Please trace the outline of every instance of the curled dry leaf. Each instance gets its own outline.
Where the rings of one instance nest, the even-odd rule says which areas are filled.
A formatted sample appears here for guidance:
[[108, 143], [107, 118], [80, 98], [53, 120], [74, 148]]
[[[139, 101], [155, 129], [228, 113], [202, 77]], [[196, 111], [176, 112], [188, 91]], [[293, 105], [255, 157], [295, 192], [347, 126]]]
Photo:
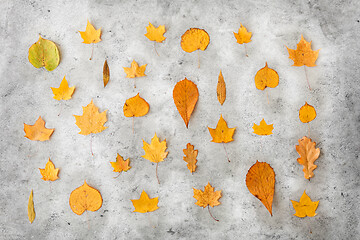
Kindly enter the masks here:
[[181, 40], [181, 46], [184, 51], [190, 53], [197, 50], [201, 50], [204, 51], [207, 47], [210, 41], [210, 38], [208, 34], [205, 30], [196, 28], [190, 28], [182, 35]]
[[101, 208], [102, 204], [102, 197], [100, 193], [97, 189], [90, 187], [84, 180], [84, 184], [81, 186], [72, 191], [70, 195], [69, 202], [71, 208], [73, 212], [79, 215], [84, 214], [82, 213], [86, 210], [91, 211], [96, 211]]
[[105, 88], [108, 83], [110, 78], [110, 74], [109, 67], [107, 61], [108, 60], [105, 60], [103, 68], [103, 80], [104, 86]]
[[222, 114], [215, 129], [209, 128], [208, 126], [208, 129], [213, 139], [212, 138], [212, 142], [221, 143], [225, 143], [233, 141], [233, 138], [232, 138], [236, 128], [228, 128], [226, 121], [223, 119]]
[[124, 158], [118, 154], [117, 153], [116, 162], [110, 162], [111, 164], [114, 169], [113, 171], [116, 172], [128, 171], [131, 167], [129, 165], [130, 161], [129, 157], [127, 160], [122, 159]]
[[127, 117], [139, 117], [143, 116], [147, 114], [149, 110], [149, 105], [144, 99], [139, 96], [139, 92], [137, 95], [131, 98], [127, 99], [125, 103], [123, 108], [124, 116]]
[[42, 179], [45, 181], [54, 181], [58, 179], [59, 168], [55, 168], [54, 164], [53, 163], [49, 157], [48, 163], [47, 161], [46, 165], [44, 169], [39, 169], [42, 176]]
[[60, 56], [59, 51], [55, 43], [49, 40], [45, 39], [44, 39], [40, 36], [38, 41], [32, 45], [29, 49], [29, 53], [28, 58], [30, 63], [36, 68], [45, 67], [45, 69], [49, 71], [53, 71], [59, 65], [60, 61]]
[[191, 145], [189, 142], [186, 146], [186, 149], [183, 149], [183, 153], [186, 155], [183, 158], [184, 161], [188, 163], [187, 166], [191, 173], [192, 173], [196, 170], [197, 164], [196, 166], [197, 160], [198, 150], [194, 150], [194, 145]]
[[305, 101], [305, 105], [302, 106], [299, 111], [299, 118], [301, 122], [306, 123], [307, 123], [315, 119], [316, 117], [316, 112], [314, 107], [310, 105], [306, 102]]
[[272, 205], [274, 193], [275, 185], [275, 174], [273, 169], [268, 163], [264, 162], [260, 162], [256, 161], [256, 162], [249, 170], [246, 176], [246, 183], [247, 187], [251, 194], [252, 194], [260, 200], [272, 215]]
[[53, 98], [59, 101], [62, 100], [67, 100], [71, 99], [75, 89], [75, 86], [71, 87], [69, 87], [68, 83], [65, 77], [65, 75], [61, 83], [60, 84], [59, 88], [55, 88], [51, 87], [53, 94], [54, 94]]
[[34, 141], [45, 141], [50, 139], [50, 137], [54, 131], [54, 129], [47, 129], [45, 126], [45, 122], [40, 115], [37, 121], [36, 121], [34, 125], [28, 125], [24, 123], [24, 130], [26, 135], [24, 136], [27, 138]]
[[291, 200], [292, 203], [295, 210], [296, 211], [294, 215], [302, 218], [307, 216], [310, 217], [314, 217], [316, 214], [316, 212], [315, 212], [318, 206], [319, 202], [320, 201], [313, 202], [310, 198], [306, 193], [305, 190], [303, 194], [301, 197], [299, 202], [298, 202]]
[[88, 135], [92, 133], [97, 133], [101, 132], [107, 128], [103, 126], [107, 121], [106, 113], [107, 109], [101, 113], [99, 113], [98, 108], [94, 104], [92, 99], [90, 103], [85, 107], [83, 107], [83, 114], [82, 116], [76, 115], [72, 115], [74, 116], [76, 120], [76, 125], [82, 130], [78, 133], [84, 135]]
[[134, 212], [138, 212], [142, 213], [151, 212], [156, 210], [160, 207], [157, 206], [158, 202], [158, 197], [153, 198], [149, 198], [148, 194], [143, 190], [139, 199], [137, 199], [131, 200], [133, 205], [135, 209]]
[[317, 65], [315, 63], [318, 57], [319, 50], [313, 51], [311, 48], [311, 42], [307, 42], [301, 34], [301, 39], [299, 43], [297, 45], [297, 49], [295, 50], [287, 48], [289, 54], [289, 58], [293, 60], [294, 62], [293, 66], [301, 66], [305, 65], [309, 67], [313, 67]]
[[87, 44], [96, 43], [100, 42], [101, 40], [101, 28], [96, 30], [92, 24], [88, 21], [87, 22], [86, 30], [84, 31], [79, 31], [80, 34], [83, 40], [83, 43]]
[[253, 133], [257, 134], [258, 135], [269, 135], [273, 134], [272, 132], [273, 128], [273, 124], [268, 125], [268, 123], [267, 125], [264, 119], [262, 119], [259, 126], [254, 123], [253, 127], [252, 127], [254, 131]]
[[148, 24], [150, 25], [146, 27], [147, 31], [148, 32], [144, 35], [151, 41], [162, 42], [166, 39], [163, 35], [166, 31], [165, 27], [164, 25], [160, 25], [158, 28], [154, 27], [151, 23]]
[[126, 78], [130, 78], [141, 77], [146, 76], [145, 72], [147, 64], [143, 65], [139, 67], [138, 63], [134, 60], [133, 61], [130, 68], [126, 67], [123, 67], [124, 71], [126, 74]]
[[303, 170], [305, 179], [311, 179], [314, 175], [313, 170], [314, 170], [318, 167], [314, 163], [318, 158], [320, 154], [320, 149], [316, 147], [316, 142], [312, 142], [312, 140], [305, 136], [304, 137], [298, 140], [299, 144], [295, 146], [297, 151], [300, 156], [301, 157], [297, 159], [298, 163], [304, 166]]
[[226, 99], [226, 87], [223, 75], [222, 74], [221, 69], [220, 72], [218, 79], [217, 88], [217, 96], [218, 100], [222, 106]]
[[36, 215], [35, 212], [34, 208], [33, 195], [33, 191], [32, 189], [29, 197], [28, 206], [28, 217], [31, 224], [34, 220]]
[[261, 69], [256, 73], [255, 78], [255, 82], [256, 88], [260, 90], [264, 90], [267, 87], [273, 88], [279, 85], [279, 77], [276, 71], [270, 68], [268, 68], [267, 61], [265, 67]]
[[241, 25], [238, 31], [238, 33], [233, 32], [234, 36], [239, 44], [247, 43], [251, 42], [251, 39], [252, 33], [247, 31], [247, 29], [241, 24], [239, 25]]

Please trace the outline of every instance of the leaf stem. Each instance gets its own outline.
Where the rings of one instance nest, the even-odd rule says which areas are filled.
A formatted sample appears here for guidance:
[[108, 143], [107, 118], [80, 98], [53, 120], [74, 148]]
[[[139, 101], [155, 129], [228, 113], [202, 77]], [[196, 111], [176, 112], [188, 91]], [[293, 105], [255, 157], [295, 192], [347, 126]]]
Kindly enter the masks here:
[[132, 132], [134, 136], [134, 115], [132, 118]]
[[156, 164], [156, 176], [158, 183], [159, 185], [160, 183], [158, 176], [158, 161]]
[[224, 142], [222, 142], [223, 147], [226, 154], [226, 156], [229, 163], [230, 161], [226, 148], [225, 147], [225, 146]]
[[308, 127], [308, 136], [310, 139], [310, 126], [309, 122], [307, 123]]
[[118, 178], [121, 174], [121, 172], [115, 177], [113, 177], [114, 179]]
[[156, 48], [156, 41], [154, 41], [154, 49], [157, 55], [158, 57], [159, 55]]
[[63, 109], [62, 105], [63, 107], [62, 101], [60, 101], [60, 110], [58, 114], [59, 117], [62, 111], [62, 107]]
[[91, 56], [89, 60], [92, 60], [93, 56], [94, 47], [94, 43], [92, 43], [92, 47]]
[[93, 153], [92, 144], [93, 134], [91, 132], [90, 137], [90, 150], [93, 158], [94, 155]]
[[306, 67], [304, 64], [304, 69], [305, 73], [308, 86], [310, 91], [312, 90], [310, 86], [308, 77]]
[[219, 220], [214, 217], [211, 213], [209, 206], [208, 204], [207, 208], [208, 206], [208, 211], [210, 215], [215, 221], [219, 222]]
[[246, 57], [248, 57], [247, 48], [245, 43], [244, 42], [245, 53]]

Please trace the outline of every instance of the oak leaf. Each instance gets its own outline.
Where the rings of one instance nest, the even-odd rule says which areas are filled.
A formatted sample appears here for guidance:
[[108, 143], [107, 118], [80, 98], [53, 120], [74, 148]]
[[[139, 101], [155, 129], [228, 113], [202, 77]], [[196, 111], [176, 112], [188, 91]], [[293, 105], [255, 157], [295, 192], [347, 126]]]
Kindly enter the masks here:
[[246, 176], [246, 183], [247, 187], [251, 194], [252, 194], [260, 200], [268, 210], [272, 217], [272, 205], [274, 193], [275, 185], [275, 174], [273, 169], [268, 163], [264, 162], [260, 162], [256, 161], [256, 162], [249, 170]]
[[59, 88], [57, 88], [51, 87], [52, 91], [54, 95], [53, 98], [60, 101], [61, 100], [68, 100], [72, 98], [73, 93], [75, 89], [75, 87], [69, 87], [68, 83], [65, 77], [65, 75], [61, 83], [60, 84]]
[[317, 65], [315, 63], [318, 57], [319, 50], [313, 51], [311, 48], [311, 42], [307, 42], [301, 34], [301, 39], [299, 43], [297, 45], [297, 49], [295, 50], [287, 48], [289, 54], [289, 58], [293, 60], [294, 62], [293, 66], [301, 66], [305, 65], [309, 67], [313, 67]]
[[54, 131], [54, 129], [47, 129], [45, 126], [45, 122], [40, 115], [37, 121], [36, 121], [34, 125], [28, 125], [24, 123], [24, 130], [26, 135], [24, 136], [27, 138], [34, 141], [45, 141], [50, 139], [50, 137]]
[[112, 166], [115, 169], [112, 171], [121, 173], [123, 171], [127, 171], [132, 167], [130, 166], [129, 165], [130, 161], [129, 157], [127, 160], [122, 159], [124, 158], [118, 154], [117, 153], [116, 162], [110, 162]]
[[182, 35], [181, 40], [181, 46], [184, 51], [190, 53], [199, 49], [203, 51], [206, 49], [210, 41], [210, 38], [208, 34], [205, 30], [196, 28], [190, 28]]
[[36, 215], [35, 212], [34, 208], [33, 195], [33, 190], [32, 190], [29, 197], [28, 206], [28, 217], [31, 224], [34, 220]]
[[108, 83], [110, 78], [110, 74], [109, 67], [107, 61], [108, 60], [105, 60], [103, 68], [103, 80], [104, 86], [105, 88]]
[[143, 190], [139, 199], [137, 199], [131, 200], [133, 205], [135, 208], [134, 212], [138, 212], [142, 213], [151, 212], [156, 210], [160, 207], [157, 206], [158, 202], [158, 197], [153, 198], [149, 198], [148, 194]]
[[254, 131], [253, 133], [257, 134], [258, 135], [269, 135], [273, 134], [272, 132], [273, 128], [273, 124], [268, 125], [268, 123], [267, 125], [264, 119], [262, 119], [259, 125], [257, 125], [254, 123], [253, 127], [252, 127]]
[[138, 63], [134, 60], [133, 61], [130, 68], [126, 67], [123, 67], [124, 70], [127, 75], [126, 74], [126, 78], [132, 78], [146, 76], [145, 72], [147, 64], [143, 65], [139, 67]]
[[148, 32], [144, 35], [151, 41], [161, 42], [164, 41], [166, 39], [163, 35], [166, 31], [165, 27], [164, 25], [160, 25], [158, 28], [154, 27], [151, 23], [148, 24], [150, 25], [146, 27], [147, 31]]
[[223, 75], [222, 74], [221, 69], [220, 72], [218, 79], [217, 88], [217, 96], [218, 100], [222, 106], [226, 99], [226, 87]]
[[123, 108], [124, 116], [127, 117], [139, 117], [143, 116], [147, 114], [149, 110], [149, 105], [144, 99], [139, 96], [139, 92], [137, 95], [133, 97], [126, 100], [124, 105]]
[[187, 166], [191, 173], [192, 173], [196, 170], [197, 164], [196, 166], [197, 159], [196, 159], [198, 154], [198, 150], [194, 150], [194, 145], [192, 145], [189, 143], [187, 143], [186, 148], [187, 149], [183, 149], [183, 153], [186, 155], [183, 158], [184, 161], [188, 163]]
[[268, 68], [267, 61], [265, 67], [261, 69], [256, 73], [255, 78], [255, 82], [256, 88], [260, 90], [264, 90], [267, 87], [273, 88], [279, 85], [279, 77], [276, 71], [270, 68]]
[[313, 217], [318, 214], [315, 212], [318, 206], [319, 202], [320, 201], [313, 202], [310, 198], [306, 193], [305, 190], [303, 194], [301, 197], [299, 202], [298, 202], [291, 200], [292, 203], [295, 210], [296, 211], [294, 215], [302, 218], [307, 216], [309, 217]]
[[76, 120], [76, 124], [81, 130], [78, 134], [87, 135], [93, 133], [97, 133], [101, 132], [107, 128], [103, 126], [107, 121], [106, 113], [107, 109], [101, 113], [99, 113], [98, 108], [94, 104], [92, 99], [90, 103], [85, 107], [83, 107], [83, 115], [72, 115], [74, 116]]
[[299, 111], [299, 118], [301, 122], [306, 123], [307, 123], [315, 119], [316, 117], [316, 112], [314, 107], [310, 105], [306, 102], [305, 101], [305, 105], [302, 106]]
[[314, 171], [317, 167], [318, 166], [314, 164], [315, 160], [317, 160], [320, 154], [320, 149], [316, 147], [316, 142], [312, 142], [312, 140], [305, 136], [304, 137], [298, 140], [299, 144], [295, 146], [297, 151], [300, 156], [301, 157], [297, 159], [298, 163], [304, 166], [303, 170], [305, 179], [309, 179], [314, 176], [313, 169]]
[[53, 163], [49, 158], [48, 162], [46, 164], [44, 169], [39, 169], [42, 176], [42, 179], [45, 181], [54, 181], [58, 179], [59, 168], [55, 168], [54, 164]]
[[79, 31], [80, 34], [83, 40], [83, 43], [87, 44], [96, 43], [100, 42], [101, 40], [101, 28], [96, 30], [92, 24], [88, 21], [87, 22], [86, 30], [84, 31]]
[[84, 184], [81, 186], [72, 191], [70, 195], [69, 202], [71, 208], [73, 212], [79, 215], [84, 214], [82, 213], [86, 210], [91, 211], [96, 211], [100, 208], [101, 208], [103, 200], [101, 195], [99, 191], [95, 188], [91, 187], [84, 181]]
[[40, 36], [39, 35], [39, 40], [35, 43], [29, 48], [28, 58], [30, 63], [36, 68], [45, 67], [45, 69], [49, 71], [53, 71], [59, 65], [60, 61], [60, 56], [59, 51], [55, 43], [49, 40], [45, 39], [44, 39]]
[[210, 216], [216, 221], [220, 221], [213, 217], [210, 211], [209, 206], [213, 207], [222, 204], [218, 201], [221, 197], [221, 190], [217, 191], [214, 191], [214, 189], [209, 183], [204, 187], [204, 191], [197, 189], [193, 188], [194, 194], [194, 196], [193, 196], [197, 201], [195, 204], [203, 208], [208, 207], [208, 209]]
[[219, 120], [215, 129], [209, 128], [208, 126], [208, 129], [213, 139], [212, 138], [212, 142], [221, 143], [227, 143], [233, 141], [233, 135], [235, 131], [236, 128], [228, 128], [226, 121], [223, 119], [222, 115], [221, 115]]
[[241, 24], [239, 25], [241, 25], [238, 31], [238, 33], [233, 32], [234, 36], [239, 44], [247, 43], [251, 42], [251, 39], [252, 33], [247, 31], [247, 29]]
[[173, 99], [178, 111], [183, 119], [186, 126], [188, 128], [189, 121], [192, 113], [198, 100], [199, 96], [199, 94], [197, 86], [191, 81], [186, 78], [183, 80], [178, 82], [175, 86], [173, 90]]

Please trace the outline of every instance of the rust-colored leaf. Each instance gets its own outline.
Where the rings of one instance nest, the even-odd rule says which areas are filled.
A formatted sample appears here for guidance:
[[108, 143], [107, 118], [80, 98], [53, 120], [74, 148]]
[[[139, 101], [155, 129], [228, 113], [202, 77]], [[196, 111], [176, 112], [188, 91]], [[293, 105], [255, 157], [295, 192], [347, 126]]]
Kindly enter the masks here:
[[107, 61], [108, 60], [105, 60], [103, 68], [103, 80], [104, 86], [105, 88], [108, 83], [110, 78], [110, 74], [109, 67]]
[[131, 167], [129, 166], [130, 160], [129, 158], [125, 160], [123, 158], [121, 155], [117, 154], [116, 161], [117, 162], [110, 162], [114, 170], [112, 171], [117, 172], [128, 171]]
[[320, 154], [320, 149], [316, 147], [316, 142], [312, 142], [312, 140], [305, 136], [304, 137], [298, 140], [299, 144], [295, 146], [297, 151], [300, 156], [301, 157], [297, 159], [298, 163], [304, 166], [303, 170], [305, 179], [311, 179], [314, 175], [313, 170], [314, 170], [318, 167], [314, 163], [318, 158]]
[[222, 74], [221, 69], [220, 72], [218, 79], [217, 88], [217, 96], [218, 100], [222, 106], [226, 99], [226, 87], [223, 75]]
[[191, 145], [189, 142], [186, 146], [186, 149], [183, 149], [183, 151], [185, 155], [183, 158], [184, 161], [188, 163], [187, 166], [191, 173], [192, 173], [196, 170], [197, 164], [196, 166], [197, 159], [196, 159], [198, 154], [198, 150], [194, 150], [194, 145]]

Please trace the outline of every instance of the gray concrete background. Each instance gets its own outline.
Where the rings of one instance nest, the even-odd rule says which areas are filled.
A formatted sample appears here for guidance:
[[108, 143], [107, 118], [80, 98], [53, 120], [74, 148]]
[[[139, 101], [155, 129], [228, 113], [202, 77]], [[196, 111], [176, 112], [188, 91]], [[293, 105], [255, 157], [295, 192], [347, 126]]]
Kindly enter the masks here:
[[[0, 179], [0, 239], [8, 239], [265, 239], [356, 239], [359, 233], [359, 79], [359, 1], [169, 1], [0, 1], [1, 42], [0, 55], [1, 96]], [[311, 137], [321, 149], [314, 178], [310, 182], [303, 177], [302, 167], [296, 161], [298, 155], [294, 149], [298, 139], [307, 134], [307, 126], [298, 120], [298, 111], [305, 101], [314, 106], [319, 114], [311, 124]], [[246, 188], [245, 177], [249, 168], [256, 160], [268, 162], [276, 172], [276, 190], [273, 205], [273, 218], [266, 209]], [[79, 115], [92, 98], [101, 111], [108, 109], [107, 129], [93, 137], [94, 160], [90, 154], [90, 136], [79, 135], [73, 114]], [[61, 64], [52, 72], [35, 68], [27, 61], [28, 49], [40, 35], [57, 43], [61, 53]], [[173, 86], [186, 77], [198, 85], [200, 97], [187, 130], [176, 109], [172, 97]], [[101, 209], [78, 216], [71, 211], [68, 202], [71, 191], [83, 184], [84, 179], [101, 192], [104, 201]], [[316, 67], [306, 68], [313, 91], [307, 88], [303, 67], [292, 67], [285, 45], [295, 49], [302, 33], [307, 41], [313, 41], [313, 49], [321, 49]], [[210, 34], [211, 42], [206, 51], [200, 53], [201, 69], [197, 69], [197, 53], [184, 53], [180, 46], [181, 35], [190, 27], [204, 28]], [[161, 140], [167, 138], [169, 155], [159, 166], [160, 186], [155, 179], [155, 165], [143, 158], [142, 139], [149, 142], [156, 131]], [[212, 221], [206, 210], [195, 205], [192, 188], [202, 188], [209, 182], [218, 190], [222, 190], [221, 204], [211, 211], [221, 222]], [[227, 163], [222, 145], [213, 143], [206, 126], [215, 127], [222, 112], [230, 127], [237, 127], [233, 142], [225, 144], [232, 163]], [[123, 116], [122, 107], [127, 98], [134, 96], [138, 93], [150, 103], [150, 113], [135, 120], [135, 135], [131, 131], [132, 121]], [[253, 80], [256, 72], [265, 65], [265, 61], [280, 74], [279, 87], [268, 90], [270, 104], [267, 104], [266, 93], [256, 89]], [[35, 142], [24, 138], [23, 123], [33, 124], [40, 115], [45, 119], [47, 127], [56, 129], [49, 142]], [[315, 217], [301, 219], [293, 216], [294, 211], [290, 199], [298, 201], [305, 188], [312, 200], [321, 200]], [[137, 199], [143, 189], [152, 197], [159, 197], [159, 209], [149, 214], [134, 213], [130, 199]], [[102, 42], [95, 45], [93, 61], [89, 61], [92, 46], [83, 44], [78, 30], [85, 30], [87, 18], [98, 28], [102, 28]], [[161, 57], [155, 54], [152, 43], [144, 36], [148, 22], [165, 25], [167, 39], [156, 47]], [[70, 86], [76, 85], [72, 100], [61, 103], [53, 99], [50, 87], [58, 87], [65, 74]], [[199, 150], [197, 171], [191, 175], [182, 159], [182, 151], [189, 141]], [[133, 58], [141, 64], [148, 64], [145, 77], [137, 79], [137, 88], [133, 89], [133, 79], [126, 79], [123, 67], [129, 66]], [[60, 170], [59, 180], [49, 183], [42, 180], [38, 168], [43, 168], [49, 156]], [[117, 153], [126, 158], [130, 157], [132, 169], [116, 179], [109, 162], [114, 161]], [[244, 46], [237, 44], [232, 32], [238, 30], [241, 23], [253, 33], [252, 42], [247, 45], [249, 57], [244, 57]], [[263, 137], [252, 134], [252, 123], [259, 123], [262, 118], [274, 125], [274, 135]], [[216, 93], [217, 78], [221, 68], [227, 87], [227, 99], [223, 107], [217, 102]], [[27, 215], [27, 204], [30, 190], [34, 189], [36, 220], [30, 225]], [[102, 68], [106, 57], [109, 63], [111, 78], [107, 87], [103, 89]], [[62, 114], [58, 117], [62, 105]]]

